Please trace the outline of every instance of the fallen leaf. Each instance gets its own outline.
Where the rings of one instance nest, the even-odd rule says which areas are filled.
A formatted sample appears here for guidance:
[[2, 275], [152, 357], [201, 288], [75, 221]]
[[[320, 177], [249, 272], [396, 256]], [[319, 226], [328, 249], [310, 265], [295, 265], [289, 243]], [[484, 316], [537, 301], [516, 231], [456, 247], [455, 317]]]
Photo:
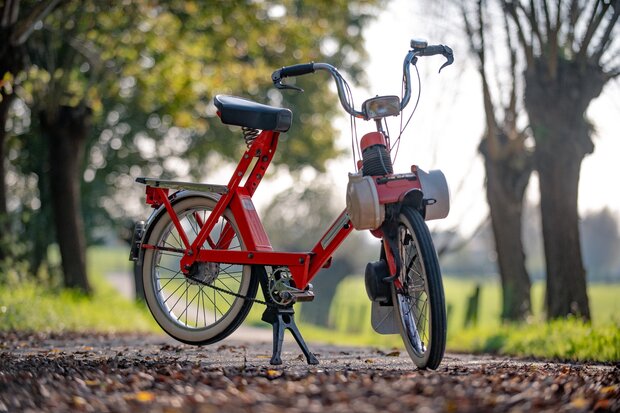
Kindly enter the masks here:
[[609, 409], [610, 407], [610, 400], [608, 399], [602, 399], [604, 400], [599, 400], [594, 406], [592, 410], [595, 411], [605, 411]]
[[82, 406], [86, 406], [87, 404], [87, 403], [85, 399], [79, 396], [73, 396], [72, 399], [72, 404], [75, 406], [81, 407]]
[[267, 377], [271, 379], [273, 379], [281, 376], [282, 374], [282, 372], [277, 370], [268, 369], [266, 372]]
[[144, 403], [153, 401], [155, 399], [155, 395], [151, 392], [145, 391], [141, 391], [137, 393], [136, 393], [134, 398], [138, 401]]
[[570, 405], [573, 407], [577, 409], [584, 409], [590, 406], [590, 401], [582, 397], [576, 397], [571, 401]]

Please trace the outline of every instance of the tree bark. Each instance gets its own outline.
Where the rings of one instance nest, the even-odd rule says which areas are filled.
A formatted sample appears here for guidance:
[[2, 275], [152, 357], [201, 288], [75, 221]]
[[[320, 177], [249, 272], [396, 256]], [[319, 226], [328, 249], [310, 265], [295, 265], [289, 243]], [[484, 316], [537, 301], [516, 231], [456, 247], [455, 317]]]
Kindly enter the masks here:
[[83, 221], [80, 206], [80, 174], [85, 144], [89, 129], [90, 110], [82, 106], [76, 107], [60, 106], [55, 113], [42, 113], [41, 120], [42, 130], [49, 140], [50, 146], [50, 191], [56, 236], [61, 255], [65, 287], [76, 288], [89, 294], [90, 288], [86, 271], [86, 246]]
[[10, 229], [7, 207], [6, 184], [6, 177], [5, 160], [6, 156], [5, 151], [5, 143], [7, 134], [6, 129], [6, 124], [8, 117], [9, 108], [13, 99], [13, 95], [7, 95], [2, 91], [0, 99], [2, 99], [0, 102], [0, 239], [0, 261], [2, 261], [9, 255], [9, 251], [6, 250], [7, 244], [5, 239], [9, 233]]
[[0, 218], [1, 216], [3, 221], [7, 213], [6, 181], [5, 158], [5, 142], [7, 134], [6, 129], [6, 123], [8, 119], [8, 114], [11, 103], [13, 99], [14, 95], [8, 95], [2, 92], [0, 98]]
[[521, 236], [524, 193], [532, 170], [531, 158], [524, 148], [522, 153], [509, 153], [507, 158], [493, 159], [484, 148], [486, 139], [481, 143], [481, 151], [485, 157], [486, 181], [486, 192], [490, 213], [497, 255], [497, 261], [502, 287], [502, 309], [501, 318], [505, 321], [524, 321], [531, 312], [531, 300], [530, 295], [531, 283], [525, 264], [525, 255]]
[[556, 72], [551, 75], [544, 58], [536, 58], [533, 65], [526, 71], [525, 106], [529, 116], [536, 144], [534, 159], [540, 182], [542, 222], [547, 275], [546, 302], [547, 317], [551, 319], [573, 314], [589, 320], [590, 313], [586, 287], [586, 273], [583, 265], [578, 224], [578, 187], [581, 163], [584, 157], [593, 151], [594, 146], [590, 137], [591, 127], [584, 116], [590, 101], [600, 94], [605, 82], [602, 69], [597, 65], [558, 59]]

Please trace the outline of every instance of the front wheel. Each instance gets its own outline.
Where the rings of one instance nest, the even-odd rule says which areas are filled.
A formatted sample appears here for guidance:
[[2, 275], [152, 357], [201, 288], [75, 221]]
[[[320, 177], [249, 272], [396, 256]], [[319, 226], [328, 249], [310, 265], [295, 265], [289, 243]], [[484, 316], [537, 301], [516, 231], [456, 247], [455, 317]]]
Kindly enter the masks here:
[[398, 226], [397, 239], [400, 258], [400, 271], [397, 282], [392, 284], [392, 299], [402, 339], [410, 356], [418, 368], [436, 369], [442, 360], [445, 349], [447, 327], [444, 294], [439, 264], [429, 231], [421, 215], [411, 207], [403, 206], [398, 217]]

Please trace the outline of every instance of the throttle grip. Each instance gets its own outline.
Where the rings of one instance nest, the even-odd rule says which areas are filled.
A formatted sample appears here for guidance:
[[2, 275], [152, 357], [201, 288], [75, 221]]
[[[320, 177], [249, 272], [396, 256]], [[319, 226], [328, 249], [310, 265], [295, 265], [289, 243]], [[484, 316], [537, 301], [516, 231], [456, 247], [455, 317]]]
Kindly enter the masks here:
[[272, 80], [277, 89], [291, 89], [303, 92], [303, 89], [296, 86], [283, 84], [282, 80], [287, 77], [304, 75], [310, 73], [315, 73], [314, 63], [309, 63], [305, 64], [300, 64], [284, 67], [273, 72], [272, 75]]
[[298, 76], [307, 74], [315, 72], [314, 63], [308, 63], [306, 64], [298, 64], [290, 66], [283, 67], [279, 70], [281, 78], [293, 76]]
[[443, 45], [432, 45], [422, 49], [418, 49], [416, 54], [419, 56], [425, 56], [442, 55], [446, 58], [446, 62], [440, 67], [439, 72], [445, 67], [453, 63], [454, 61], [453, 51], [450, 47]]

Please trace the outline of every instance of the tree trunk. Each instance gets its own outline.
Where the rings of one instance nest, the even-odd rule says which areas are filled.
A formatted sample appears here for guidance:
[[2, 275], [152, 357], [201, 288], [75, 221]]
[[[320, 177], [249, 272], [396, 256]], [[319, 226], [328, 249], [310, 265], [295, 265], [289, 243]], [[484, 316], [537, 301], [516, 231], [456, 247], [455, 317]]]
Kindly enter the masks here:
[[[14, 96], [12, 95], [7, 95], [2, 91], [0, 98], [1, 99], [0, 104], [0, 237], [5, 238], [10, 230], [7, 207], [6, 186], [6, 179], [5, 160], [6, 156], [5, 151], [5, 143], [7, 134], [6, 129], [6, 121], [7, 123], [9, 109]], [[0, 261], [2, 261], [8, 254], [4, 240], [0, 239]]]
[[43, 113], [41, 117], [42, 129], [49, 139], [50, 147], [50, 190], [56, 237], [61, 255], [65, 287], [76, 288], [88, 293], [90, 289], [86, 271], [86, 247], [83, 221], [80, 208], [80, 174], [85, 144], [89, 129], [90, 111], [84, 107], [74, 107], [60, 106], [55, 114]]
[[8, 119], [8, 114], [11, 103], [13, 99], [14, 95], [7, 95], [2, 91], [0, 98], [0, 217], [4, 218], [7, 214], [6, 181], [5, 158], [6, 157], [5, 150], [5, 142], [7, 134], [6, 129], [6, 123]]
[[581, 64], [561, 59], [554, 74], [548, 68], [544, 59], [538, 58], [526, 73], [525, 103], [536, 143], [535, 162], [540, 182], [542, 223], [547, 275], [546, 303], [547, 317], [551, 319], [573, 314], [589, 320], [590, 313], [586, 287], [586, 275], [582, 260], [578, 222], [578, 187], [581, 162], [586, 155], [592, 152], [594, 147], [590, 135], [590, 125], [584, 116], [590, 101], [599, 95], [605, 82], [602, 70], [596, 65]]
[[[486, 140], [482, 141], [480, 149], [485, 158], [486, 179], [486, 191], [496, 248], [498, 266], [502, 287], [502, 309], [501, 318], [505, 321], [524, 321], [531, 312], [531, 300], [530, 295], [531, 283], [525, 264], [525, 257], [522, 239], [522, 219], [524, 194], [532, 169], [531, 158], [524, 148], [520, 153], [510, 153], [499, 159], [492, 159], [485, 147]], [[497, 140], [506, 144], [506, 138]]]

